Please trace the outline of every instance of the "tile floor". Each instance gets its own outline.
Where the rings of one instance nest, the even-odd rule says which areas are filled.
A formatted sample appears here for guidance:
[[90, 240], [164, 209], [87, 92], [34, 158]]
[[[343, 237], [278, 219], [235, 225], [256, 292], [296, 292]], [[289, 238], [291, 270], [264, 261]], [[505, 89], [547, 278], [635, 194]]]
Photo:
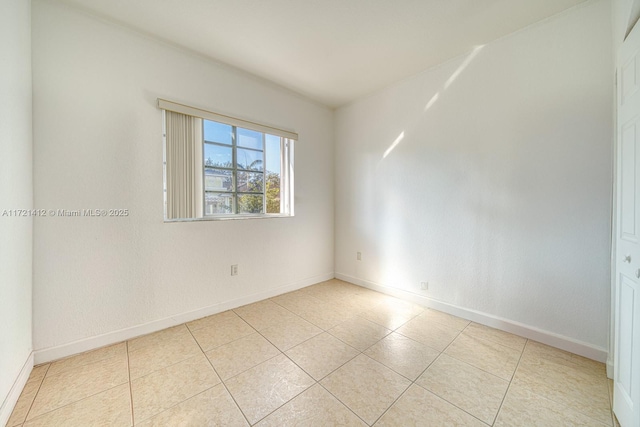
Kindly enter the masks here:
[[388, 426], [612, 426], [610, 387], [603, 364], [437, 311], [424, 308], [338, 280], [332, 280], [280, 296], [90, 352], [35, 367], [7, 426], [208, 426], [365, 425]]

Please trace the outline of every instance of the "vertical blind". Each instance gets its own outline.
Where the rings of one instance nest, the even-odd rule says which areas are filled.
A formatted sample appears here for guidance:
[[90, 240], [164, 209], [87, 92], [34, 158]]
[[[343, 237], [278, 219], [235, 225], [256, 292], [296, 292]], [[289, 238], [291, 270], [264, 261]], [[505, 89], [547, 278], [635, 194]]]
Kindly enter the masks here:
[[203, 210], [202, 189], [203, 184], [202, 151], [202, 119], [166, 110], [166, 169], [167, 203], [167, 219], [190, 218], [197, 218], [202, 217]]

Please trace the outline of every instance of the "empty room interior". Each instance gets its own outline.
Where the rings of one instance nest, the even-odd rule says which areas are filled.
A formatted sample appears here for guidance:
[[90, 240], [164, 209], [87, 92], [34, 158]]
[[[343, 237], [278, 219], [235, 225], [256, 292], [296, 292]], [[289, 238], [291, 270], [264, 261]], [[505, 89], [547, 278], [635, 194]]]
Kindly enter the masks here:
[[135, 0], [2, 0], [0, 10], [0, 426], [328, 426], [640, 426], [640, 170], [640, 25], [640, 0]]

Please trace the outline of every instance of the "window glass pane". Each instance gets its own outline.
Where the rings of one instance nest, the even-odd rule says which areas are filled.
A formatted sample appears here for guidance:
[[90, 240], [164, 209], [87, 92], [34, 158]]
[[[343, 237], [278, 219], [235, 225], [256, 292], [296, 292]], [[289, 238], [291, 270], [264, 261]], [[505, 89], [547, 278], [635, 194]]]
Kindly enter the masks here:
[[207, 192], [205, 195], [205, 215], [224, 214], [233, 214], [233, 194], [225, 194], [211, 193]]
[[266, 203], [267, 213], [280, 213], [280, 174], [268, 172], [266, 176]]
[[216, 142], [226, 144], [232, 144], [232, 126], [212, 121], [207, 120], [203, 120], [204, 130], [204, 137], [205, 141]]
[[204, 174], [205, 184], [204, 182], [205, 191], [233, 191], [233, 178], [232, 171], [228, 170], [224, 170], [216, 169], [205, 168], [205, 176]]
[[266, 198], [266, 207], [267, 213], [280, 213], [280, 205], [281, 161], [281, 138], [277, 136], [267, 134], [265, 135], [266, 145], [266, 188], [265, 192]]
[[263, 213], [263, 195], [238, 194], [238, 213]]
[[261, 151], [245, 150], [247, 149], [237, 148], [237, 162], [238, 168], [251, 170], [262, 171], [263, 169], [263, 152]]
[[263, 192], [263, 173], [248, 172], [238, 171], [237, 174], [237, 192]]
[[237, 145], [244, 147], [257, 149], [262, 150], [263, 148], [262, 133], [255, 131], [245, 129], [241, 128], [237, 128], [237, 136], [238, 140]]
[[275, 136], [266, 134], [266, 172], [274, 172], [280, 174], [281, 166], [280, 137]]
[[232, 147], [230, 146], [228, 147], [204, 143], [204, 165], [214, 167], [224, 167], [231, 168], [233, 167], [232, 152]]

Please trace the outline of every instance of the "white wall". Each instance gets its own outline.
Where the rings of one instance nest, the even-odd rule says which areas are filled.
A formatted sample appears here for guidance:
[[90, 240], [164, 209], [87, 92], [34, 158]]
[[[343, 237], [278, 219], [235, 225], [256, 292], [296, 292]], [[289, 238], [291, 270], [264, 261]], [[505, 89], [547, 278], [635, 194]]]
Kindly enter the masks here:
[[[40, 350], [110, 333], [104, 341], [86, 341], [90, 346], [142, 331], [140, 325], [165, 319], [147, 329], [162, 327], [188, 312], [214, 306], [222, 307], [281, 291], [283, 286], [296, 287], [333, 277], [333, 112], [270, 83], [92, 17], [53, 2], [35, 0], [33, 7], [34, 124], [34, 204], [45, 209], [124, 208], [131, 210], [129, 218], [36, 218], [34, 226], [34, 348]], [[154, 104], [159, 97], [296, 131], [301, 135], [295, 150], [295, 218], [182, 223], [163, 223], [163, 191], [161, 113]], [[41, 356], [40, 360], [87, 348], [81, 345]], [[239, 276], [230, 277], [230, 264], [239, 264]], [[113, 332], [134, 327], [122, 336]]]
[[14, 382], [18, 381], [22, 371], [27, 374], [31, 366], [24, 367], [31, 353], [31, 340], [32, 308], [31, 297], [32, 275], [32, 218], [3, 216], [5, 210], [32, 209], [32, 156], [31, 99], [32, 95], [31, 72], [31, 41], [30, 2], [22, 0], [9, 0], [3, 2], [0, 15], [0, 326], [0, 405], [0, 425], [4, 425], [13, 406], [23, 384], [16, 384], [16, 389], [11, 392]]
[[614, 47], [614, 53], [616, 53], [626, 36], [637, 20], [640, 13], [640, 0], [611, 0], [612, 8], [613, 39]]
[[[609, 263], [612, 166], [612, 99], [613, 93], [610, 1], [593, 1], [480, 48], [472, 55], [448, 62], [336, 111], [336, 273], [343, 278], [410, 291], [469, 311], [475, 311], [579, 342], [607, 354], [609, 320]], [[384, 159], [384, 154], [400, 135], [404, 136]], [[429, 291], [420, 291], [419, 281], [429, 281]], [[356, 261], [356, 251], [362, 251], [362, 261]]]

